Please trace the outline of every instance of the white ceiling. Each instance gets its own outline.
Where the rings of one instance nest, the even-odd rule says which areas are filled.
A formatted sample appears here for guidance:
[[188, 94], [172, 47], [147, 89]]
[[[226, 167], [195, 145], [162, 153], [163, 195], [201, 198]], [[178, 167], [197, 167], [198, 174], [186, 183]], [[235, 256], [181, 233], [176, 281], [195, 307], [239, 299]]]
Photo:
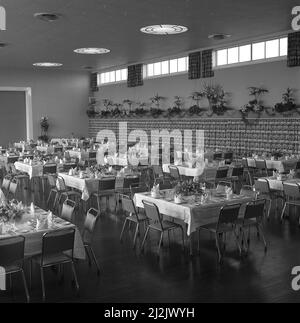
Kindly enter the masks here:
[[[104, 69], [113, 66], [120, 66], [138, 62], [142, 62], [157, 58], [170, 56], [200, 48], [220, 45], [220, 43], [207, 39], [208, 35], [214, 33], [225, 33], [232, 34], [230, 42], [289, 30], [291, 22], [291, 9], [300, 2], [293, 0], [0, 0], [0, 5], [5, 7], [7, 12], [7, 31], [0, 31], [0, 41], [9, 43], [8, 47], [0, 49], [0, 68], [31, 68], [32, 63], [42, 61], [53, 61], [63, 63], [65, 69], [79, 70], [86, 66], [91, 66], [95, 69]], [[154, 24], [179, 24], [189, 27], [189, 32], [181, 35], [165, 36], [146, 35], [139, 31], [141, 27]], [[83, 56], [73, 53], [74, 49], [80, 47], [103, 47], [111, 49], [111, 53], [100, 56]], [[62, 14], [63, 18], [56, 22], [48, 23], [37, 20], [32, 15], [37, 12], [53, 12]]]

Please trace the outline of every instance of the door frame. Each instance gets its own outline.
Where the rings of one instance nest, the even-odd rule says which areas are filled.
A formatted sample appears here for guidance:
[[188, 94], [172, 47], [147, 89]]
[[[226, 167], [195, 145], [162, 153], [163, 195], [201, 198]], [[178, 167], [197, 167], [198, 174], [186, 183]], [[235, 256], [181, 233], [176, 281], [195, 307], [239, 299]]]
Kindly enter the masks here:
[[33, 122], [32, 103], [32, 88], [30, 87], [0, 87], [0, 92], [25, 92], [25, 96], [26, 114], [26, 131], [27, 141], [33, 139]]

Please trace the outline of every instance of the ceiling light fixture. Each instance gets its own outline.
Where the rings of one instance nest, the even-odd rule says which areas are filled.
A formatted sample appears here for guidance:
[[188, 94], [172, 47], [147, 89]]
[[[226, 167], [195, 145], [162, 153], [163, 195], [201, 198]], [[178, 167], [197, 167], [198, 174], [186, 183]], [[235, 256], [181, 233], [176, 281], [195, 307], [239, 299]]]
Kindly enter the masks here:
[[231, 37], [232, 36], [228, 34], [218, 33], [216, 34], [212, 34], [208, 36], [208, 38], [214, 40], [218, 41], [226, 39]]
[[35, 13], [34, 16], [36, 18], [43, 21], [48, 22], [52, 22], [56, 21], [61, 18], [62, 15], [61, 14], [53, 13]]
[[164, 25], [157, 25], [149, 26], [141, 28], [141, 32], [148, 34], [159, 35], [167, 35], [178, 34], [183, 33], [188, 31], [188, 28], [184, 26], [176, 25], [162, 24]]
[[33, 66], [38, 67], [60, 67], [64, 65], [60, 63], [46, 62], [40, 62], [38, 63], [34, 63]]
[[80, 49], [75, 49], [74, 52], [78, 54], [97, 55], [102, 54], [106, 54], [110, 52], [110, 50], [105, 48], [78, 48]]

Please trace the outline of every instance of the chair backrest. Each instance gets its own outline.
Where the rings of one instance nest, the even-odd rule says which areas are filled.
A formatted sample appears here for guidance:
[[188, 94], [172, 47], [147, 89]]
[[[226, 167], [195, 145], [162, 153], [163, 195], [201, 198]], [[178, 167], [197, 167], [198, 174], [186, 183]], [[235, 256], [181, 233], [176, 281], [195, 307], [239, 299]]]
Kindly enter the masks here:
[[71, 223], [73, 223], [74, 219], [74, 213], [76, 206], [76, 202], [75, 202], [71, 200], [67, 199], [63, 204], [61, 214], [61, 218]]
[[227, 178], [228, 174], [229, 167], [219, 167], [216, 173], [216, 179], [220, 179]]
[[230, 162], [233, 158], [233, 153], [231, 152], [228, 152], [224, 153], [224, 160], [228, 160], [226, 161], [230, 160]]
[[180, 180], [181, 179], [178, 167], [171, 165], [169, 167], [170, 175], [173, 179], [178, 180]]
[[59, 191], [66, 191], [67, 189], [67, 187], [66, 187], [64, 178], [60, 176], [58, 176], [57, 179], [56, 187], [57, 187]]
[[242, 166], [247, 169], [248, 169], [249, 165], [248, 167], [248, 160], [245, 158], [243, 158], [242, 161]]
[[228, 205], [223, 207], [220, 212], [218, 223], [218, 228], [222, 225], [226, 224], [227, 225], [235, 224], [236, 223], [239, 216], [239, 212], [241, 207], [241, 204], [235, 204], [233, 205]]
[[244, 171], [244, 167], [242, 166], [235, 166], [232, 170], [232, 176], [235, 177], [239, 177], [243, 175]]
[[259, 192], [261, 194], [269, 194], [270, 192], [270, 188], [269, 181], [266, 179], [259, 179], [261, 180], [256, 180], [255, 183], [255, 190]]
[[45, 255], [46, 256], [53, 255], [62, 253], [66, 251], [71, 251], [71, 256], [73, 260], [74, 245], [75, 231], [74, 227], [69, 229], [63, 229], [58, 231], [48, 232], [43, 235], [42, 244], [42, 252], [41, 263], [43, 264]]
[[103, 179], [99, 180], [98, 188], [98, 192], [112, 190], [116, 189], [115, 188], [116, 183], [116, 179], [115, 177], [113, 178]]
[[154, 165], [152, 166], [154, 177], [155, 179], [159, 178], [163, 178], [164, 176], [162, 166], [158, 165]]
[[63, 152], [63, 147], [54, 147], [54, 153]]
[[64, 163], [63, 167], [65, 172], [70, 171], [68, 170], [72, 169], [76, 167], [76, 163]]
[[99, 211], [93, 208], [92, 208], [88, 210], [86, 218], [84, 224], [84, 228], [85, 232], [91, 234], [91, 236], [94, 232], [95, 227], [100, 215], [99, 216]]
[[2, 188], [3, 188], [7, 191], [9, 191], [10, 182], [12, 181], [8, 180], [10, 179], [4, 178], [2, 184]]
[[137, 213], [135, 205], [132, 199], [129, 197], [125, 195], [121, 195], [122, 206], [123, 210], [124, 211], [128, 213], [133, 216], [135, 216], [137, 220], [139, 220], [138, 213]]
[[267, 170], [267, 167], [266, 160], [255, 160], [256, 168], [259, 170]]
[[16, 237], [0, 239], [0, 266], [6, 266], [12, 264], [13, 264], [19, 261], [23, 261], [24, 257], [24, 255], [25, 237], [21, 236]]
[[265, 208], [266, 200], [262, 199], [263, 200], [258, 200], [251, 202], [247, 204], [244, 216], [244, 220], [255, 219], [262, 219], [264, 216], [264, 212]]
[[56, 184], [57, 176], [52, 174], [48, 174], [47, 179], [48, 177], [48, 182], [51, 188], [55, 188], [56, 186]]
[[56, 174], [57, 170], [57, 165], [55, 164], [47, 164], [49, 165], [44, 165], [43, 168], [43, 173], [44, 175], [51, 174]]
[[213, 158], [213, 160], [221, 160], [222, 158], [222, 153], [214, 153]]
[[90, 160], [91, 159], [96, 159], [97, 155], [97, 152], [89, 152], [88, 156]]
[[300, 162], [299, 160], [296, 164], [295, 170], [300, 170]]
[[216, 189], [218, 190], [216, 191], [221, 191], [225, 192], [227, 187], [228, 187], [232, 188], [233, 186], [231, 182], [221, 181], [218, 184]]
[[130, 190], [132, 198], [133, 198], [136, 193], [141, 193], [148, 192], [149, 190], [149, 188], [145, 185], [141, 185], [143, 186], [137, 186], [139, 187], [134, 186], [130, 186]]
[[295, 183], [296, 184], [288, 183], [283, 183], [283, 187], [284, 193], [286, 197], [290, 197], [295, 199], [299, 199], [300, 197], [300, 185]]
[[130, 189], [130, 187], [135, 187], [133, 186], [138, 187], [139, 185], [140, 179], [137, 175], [137, 177], [126, 177], [124, 178], [123, 187], [125, 189]]
[[152, 223], [157, 224], [158, 224], [161, 229], [163, 230], [163, 228], [162, 217], [156, 204], [149, 202], [144, 200], [143, 202], [145, 213], [147, 217]]

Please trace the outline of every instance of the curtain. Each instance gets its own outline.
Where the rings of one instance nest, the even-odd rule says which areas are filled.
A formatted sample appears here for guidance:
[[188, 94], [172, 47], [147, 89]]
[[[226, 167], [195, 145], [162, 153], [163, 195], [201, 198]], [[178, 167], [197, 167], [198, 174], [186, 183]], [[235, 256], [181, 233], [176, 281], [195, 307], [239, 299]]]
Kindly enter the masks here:
[[201, 74], [202, 78], [207, 78], [214, 77], [214, 73], [212, 63], [212, 50], [206, 50], [202, 52], [201, 67]]
[[201, 52], [196, 52], [189, 54], [189, 79], [199, 79], [201, 76]]
[[142, 86], [143, 84], [143, 65], [141, 64], [136, 65], [128, 66], [128, 79], [127, 83], [128, 87], [133, 87]]
[[288, 56], [287, 63], [288, 67], [293, 67], [300, 66], [300, 32], [296, 32], [294, 33], [290, 33], [288, 36]]
[[98, 73], [91, 73], [90, 78], [90, 88], [92, 92], [96, 92], [99, 91], [98, 82]]

